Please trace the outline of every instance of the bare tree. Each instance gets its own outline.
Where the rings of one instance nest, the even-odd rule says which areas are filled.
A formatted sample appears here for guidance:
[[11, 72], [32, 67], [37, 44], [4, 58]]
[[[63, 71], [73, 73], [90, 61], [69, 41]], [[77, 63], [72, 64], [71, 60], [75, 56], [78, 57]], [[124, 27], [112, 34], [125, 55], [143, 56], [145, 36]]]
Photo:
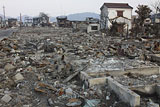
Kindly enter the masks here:
[[151, 6], [153, 9], [152, 13], [153, 11], [154, 15], [156, 13], [157, 15], [157, 12], [160, 12], [160, 0], [158, 0], [154, 2], [151, 4]]

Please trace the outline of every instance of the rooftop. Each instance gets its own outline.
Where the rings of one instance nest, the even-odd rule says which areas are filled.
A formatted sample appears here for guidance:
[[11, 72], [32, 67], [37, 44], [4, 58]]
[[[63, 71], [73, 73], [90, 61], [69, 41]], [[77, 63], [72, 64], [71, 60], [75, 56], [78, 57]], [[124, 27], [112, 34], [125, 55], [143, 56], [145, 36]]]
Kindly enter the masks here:
[[133, 7], [132, 7], [127, 3], [104, 3], [104, 4], [101, 8], [102, 10], [103, 6], [105, 6], [109, 8], [124, 8], [133, 9]]

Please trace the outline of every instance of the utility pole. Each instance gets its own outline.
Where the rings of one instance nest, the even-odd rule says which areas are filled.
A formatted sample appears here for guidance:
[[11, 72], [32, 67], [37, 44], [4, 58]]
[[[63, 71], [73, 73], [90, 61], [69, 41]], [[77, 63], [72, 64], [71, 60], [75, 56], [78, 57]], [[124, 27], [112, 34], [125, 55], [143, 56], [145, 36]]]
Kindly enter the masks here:
[[6, 26], [6, 22], [5, 15], [5, 6], [3, 6], [3, 10], [4, 20], [4, 26]]

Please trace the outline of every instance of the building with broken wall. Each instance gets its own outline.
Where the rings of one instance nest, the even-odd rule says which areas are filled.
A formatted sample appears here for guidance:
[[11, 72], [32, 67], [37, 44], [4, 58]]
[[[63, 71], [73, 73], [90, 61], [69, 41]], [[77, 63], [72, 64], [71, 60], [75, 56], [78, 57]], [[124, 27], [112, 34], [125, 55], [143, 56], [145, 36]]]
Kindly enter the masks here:
[[43, 14], [42, 15], [41, 12], [39, 17], [34, 17], [33, 20], [33, 26], [43, 26], [41, 27], [49, 26], [49, 17], [47, 15]]
[[100, 28], [99, 19], [91, 17], [87, 17], [86, 20], [87, 26], [88, 24], [87, 29], [87, 33], [95, 32], [100, 30]]
[[129, 31], [130, 28], [131, 30], [132, 26], [131, 21], [132, 13], [132, 9], [133, 9], [129, 4], [125, 3], [104, 3], [102, 7], [99, 9], [101, 10], [100, 21], [101, 29], [108, 29], [112, 26], [112, 22], [117, 22], [118, 24], [118, 32], [124, 32], [123, 30], [125, 30], [125, 32]]
[[59, 27], [72, 27], [72, 22], [67, 19], [67, 16], [59, 16], [55, 19], [57, 19], [57, 23]]
[[6, 22], [7, 26], [10, 27], [17, 27], [18, 25], [18, 20], [15, 18], [8, 18], [8, 20]]
[[25, 17], [24, 24], [24, 26], [29, 27], [31, 27], [33, 24], [33, 19], [28, 17]]

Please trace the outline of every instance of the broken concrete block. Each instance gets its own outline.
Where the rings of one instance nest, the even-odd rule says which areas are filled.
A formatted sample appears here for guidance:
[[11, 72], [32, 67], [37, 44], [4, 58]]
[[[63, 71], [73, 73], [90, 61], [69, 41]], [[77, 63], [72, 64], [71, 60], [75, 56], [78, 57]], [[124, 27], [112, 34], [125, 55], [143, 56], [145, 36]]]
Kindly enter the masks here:
[[23, 107], [30, 107], [30, 105], [23, 105]]
[[24, 78], [22, 74], [20, 73], [19, 73], [15, 75], [15, 81], [23, 80]]
[[5, 53], [1, 52], [0, 53], [0, 57], [5, 57], [7, 55]]
[[54, 103], [50, 97], [48, 100], [48, 102], [50, 106], [54, 106]]
[[9, 95], [5, 94], [7, 95], [5, 95], [0, 99], [3, 101], [7, 103], [12, 99]]
[[16, 67], [11, 64], [6, 64], [4, 68], [6, 71], [10, 71], [16, 69], [14, 68]]
[[70, 99], [69, 101], [70, 102], [65, 105], [68, 107], [76, 107], [81, 105], [83, 103], [78, 99], [72, 98], [74, 99]]
[[73, 94], [73, 90], [70, 88], [69, 88], [65, 90], [65, 93], [68, 95], [72, 95]]

